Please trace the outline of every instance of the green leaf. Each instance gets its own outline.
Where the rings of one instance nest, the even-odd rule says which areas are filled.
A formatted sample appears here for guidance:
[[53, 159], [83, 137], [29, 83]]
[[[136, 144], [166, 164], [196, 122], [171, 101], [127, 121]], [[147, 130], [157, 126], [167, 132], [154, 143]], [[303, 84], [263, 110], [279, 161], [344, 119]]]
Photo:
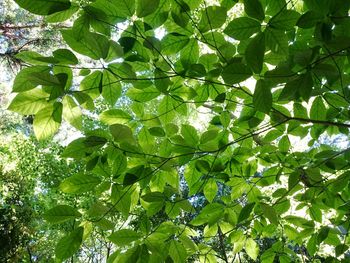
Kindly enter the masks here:
[[160, 1], [159, 5], [157, 9], [153, 14], [153, 15], [145, 17], [144, 20], [145, 22], [155, 29], [156, 28], [160, 26], [167, 20], [171, 3], [172, 2], [170, 2], [166, 0], [160, 0]]
[[181, 133], [183, 136], [185, 140], [188, 145], [195, 146], [198, 144], [199, 140], [199, 138], [196, 129], [192, 126], [187, 124], [183, 124], [181, 128]]
[[127, 166], [127, 159], [126, 157], [120, 150], [113, 147], [108, 153], [108, 159], [107, 157], [108, 163], [112, 168], [111, 169], [111, 170], [114, 175], [119, 175], [123, 173], [126, 170]]
[[66, 147], [61, 155], [62, 157], [66, 158], [70, 157], [71, 158], [80, 159], [86, 156], [86, 152], [85, 152], [87, 149], [88, 148], [85, 143], [85, 138], [79, 138], [73, 141]]
[[111, 200], [113, 204], [115, 204], [116, 209], [121, 212], [123, 216], [128, 217], [129, 215], [130, 208], [131, 202], [131, 194], [128, 189], [129, 188], [123, 188], [122, 186], [116, 185], [114, 184], [112, 187]]
[[322, 213], [319, 207], [315, 205], [312, 205], [308, 210], [310, 217], [314, 220], [320, 223], [322, 223]]
[[263, 21], [265, 17], [264, 11], [261, 2], [258, 0], [244, 0], [244, 10], [247, 15], [258, 20]]
[[55, 134], [55, 132], [59, 129], [62, 119], [62, 112], [63, 106], [60, 102], [55, 102], [54, 104], [40, 110], [35, 116], [33, 124], [34, 131], [35, 135], [38, 140], [43, 140], [48, 138]]
[[253, 19], [246, 17], [240, 17], [231, 21], [227, 26], [224, 31], [224, 33], [233, 38], [239, 40], [243, 40], [248, 38], [255, 33], [259, 32], [260, 30], [261, 24], [257, 21]]
[[259, 247], [255, 241], [251, 238], [247, 238], [245, 245], [245, 249], [248, 256], [254, 260], [256, 260], [259, 254]]
[[349, 248], [348, 246], [344, 244], [339, 244], [341, 245], [337, 245], [335, 248], [335, 253], [337, 257], [341, 256], [342, 254], [346, 252]]
[[100, 94], [102, 89], [102, 81], [103, 75], [101, 71], [94, 71], [93, 73], [87, 76], [81, 81], [80, 86], [80, 90], [84, 92], [84, 94], [86, 94], [88, 95], [93, 99], [97, 98]]
[[125, 186], [133, 185], [135, 183], [139, 181], [139, 177], [135, 174], [131, 173], [126, 173], [124, 177], [123, 184]]
[[15, 0], [16, 3], [21, 7], [27, 10], [32, 13], [39, 15], [48, 15], [65, 10], [69, 9], [71, 6], [71, 4], [69, 0]]
[[31, 75], [36, 73], [38, 75], [49, 75], [50, 68], [46, 66], [33, 66], [31, 67], [25, 68], [23, 69], [16, 75], [13, 86], [13, 92], [21, 92], [30, 90], [35, 88], [36, 86], [41, 85], [41, 84], [37, 82], [41, 80], [36, 80], [34, 76], [30, 79]]
[[247, 47], [245, 52], [245, 56], [247, 64], [252, 70], [254, 73], [259, 74], [262, 70], [264, 61], [265, 47], [265, 34], [263, 33], [259, 33], [253, 38], [252, 38]]
[[49, 99], [49, 94], [45, 93], [43, 90], [39, 89], [35, 89], [28, 91], [19, 93], [12, 101], [8, 108], [10, 110], [24, 115], [35, 114], [37, 113], [44, 108], [50, 105], [47, 101], [48, 97]]
[[122, 124], [114, 124], [110, 126], [110, 131], [115, 140], [119, 142], [126, 141], [133, 142], [134, 140], [133, 133], [131, 129], [127, 126]]
[[[304, 0], [304, 3], [308, 9], [313, 11], [318, 12], [325, 15], [326, 14], [329, 12], [329, 7], [330, 9], [331, 3], [334, 1], [326, 0]], [[340, 4], [338, 1], [338, 5], [340, 6]], [[337, 2], [336, 0], [335, 2]]]
[[[45, 57], [36, 52], [30, 51], [22, 51], [14, 56], [17, 58], [27, 63], [35, 65], [40, 65], [55, 64], [59, 62], [58, 60], [52, 57]], [[48, 70], [50, 69], [48, 68], [47, 68]], [[17, 75], [18, 76], [19, 72]]]
[[102, 122], [109, 125], [116, 124], [125, 124], [132, 120], [132, 116], [125, 112], [119, 109], [110, 109], [112, 110], [107, 110], [101, 113], [99, 117], [101, 121]]
[[279, 150], [283, 153], [287, 153], [289, 150], [291, 146], [291, 145], [288, 135], [286, 135], [282, 137], [279, 142], [278, 145]]
[[213, 203], [206, 205], [201, 211], [197, 217], [189, 223], [195, 226], [197, 226], [202, 225], [206, 223], [213, 224], [213, 223], [219, 221], [217, 220], [223, 216], [223, 213], [224, 209], [223, 205], [216, 203]]
[[194, 39], [190, 39], [189, 43], [182, 49], [180, 54], [180, 58], [182, 65], [186, 68], [190, 67], [190, 65], [194, 64], [198, 61], [199, 55], [199, 48], [198, 41]]
[[169, 255], [173, 261], [174, 262], [179, 263], [186, 262], [187, 254], [185, 247], [180, 243], [178, 241], [172, 240], [170, 243], [169, 251]]
[[61, 33], [63, 38], [68, 45], [75, 51], [83, 55], [85, 55], [93, 59], [97, 60], [101, 58], [106, 58], [108, 54], [110, 42], [105, 36], [97, 33], [85, 32], [82, 37], [78, 39], [77, 36], [73, 30], [62, 30]]
[[220, 116], [220, 121], [224, 128], [225, 126], [225, 128], [229, 127], [229, 125], [231, 121], [232, 116], [231, 115], [229, 111], [223, 111]]
[[109, 71], [105, 70], [103, 71], [102, 84], [102, 95], [103, 97], [106, 101], [108, 103], [112, 106], [114, 106], [118, 99], [121, 95], [122, 92], [122, 88], [120, 82], [116, 76]]
[[158, 113], [160, 116], [160, 120], [161, 120], [163, 124], [171, 123], [173, 120], [175, 116], [175, 110], [176, 105], [174, 106], [173, 102], [174, 102], [172, 98], [169, 96], [165, 96], [161, 101], [159, 104], [158, 109]]
[[269, 219], [270, 222], [276, 225], [278, 225], [279, 221], [277, 214], [275, 210], [272, 206], [269, 205], [264, 203], [260, 203], [260, 205], [262, 209], [264, 216]]
[[316, 97], [312, 104], [310, 111], [310, 118], [316, 120], [326, 120], [326, 108], [324, 104], [323, 99], [320, 97]]
[[149, 15], [155, 12], [159, 6], [160, 0], [137, 0], [137, 4], [136, 13], [138, 17], [144, 17]]
[[281, 12], [276, 16], [271, 19], [270, 18], [269, 25], [275, 29], [285, 30], [289, 30], [293, 29], [297, 22], [300, 16], [301, 15], [297, 12], [293, 10], [284, 10]]
[[163, 93], [166, 93], [168, 89], [168, 88], [172, 83], [169, 78], [168, 75], [157, 69], [156, 69], [154, 73], [155, 78], [155, 85], [158, 90]]
[[151, 100], [159, 96], [160, 94], [160, 92], [156, 87], [152, 86], [147, 88], [140, 90], [142, 89], [131, 88], [127, 91], [126, 95], [131, 99], [138, 102], [146, 102]]
[[316, 12], [312, 11], [307, 11], [307, 12], [300, 16], [300, 17], [297, 22], [297, 26], [301, 28], [311, 28], [315, 26], [318, 22], [322, 21], [323, 17], [322, 15]]
[[155, 139], [150, 133], [146, 127], [143, 127], [140, 131], [138, 135], [138, 140], [140, 145], [145, 153], [152, 153], [154, 152], [155, 144]]
[[294, 103], [293, 108], [294, 116], [296, 117], [303, 118], [307, 119], [308, 117], [307, 109], [301, 104], [299, 103]]
[[77, 129], [80, 130], [82, 129], [82, 113], [80, 108], [76, 103], [72, 97], [68, 95], [66, 95], [63, 99], [62, 103], [63, 105], [63, 118], [73, 126]]
[[141, 238], [141, 235], [133, 230], [129, 229], [121, 229], [123, 230], [119, 230], [111, 234], [108, 238], [111, 241], [115, 244], [119, 246], [124, 246], [128, 245], [132, 242], [137, 240]]
[[65, 260], [69, 258], [74, 255], [74, 253], [78, 251], [81, 245], [83, 240], [84, 229], [83, 227], [79, 227], [75, 229], [72, 232], [60, 239], [56, 246], [55, 251], [55, 255], [58, 260], [61, 261]]
[[58, 49], [53, 52], [53, 57], [59, 61], [59, 64], [70, 65], [75, 65], [79, 63], [79, 62], [76, 56], [70, 50], [66, 49]]
[[174, 54], [178, 52], [188, 44], [190, 40], [188, 36], [173, 32], [174, 33], [170, 33], [164, 36], [161, 42], [162, 50], [162, 52], [166, 55]]
[[209, 202], [212, 202], [217, 194], [218, 188], [217, 184], [215, 180], [211, 178], [212, 179], [209, 179], [205, 185], [203, 190], [204, 194], [204, 195]]
[[253, 100], [254, 107], [259, 111], [266, 113], [269, 113], [272, 107], [272, 96], [271, 91], [267, 84], [262, 80], [258, 80], [254, 91]]
[[151, 192], [146, 194], [141, 197], [144, 201], [149, 202], [161, 202], [165, 201], [166, 197], [164, 194], [165, 193], [159, 192]]
[[120, 0], [116, 3], [117, 14], [115, 14], [122, 18], [132, 17], [135, 12], [135, 0]]
[[237, 222], [239, 223], [249, 218], [250, 215], [253, 210], [253, 209], [255, 205], [255, 203], [249, 203], [243, 207], [238, 217], [238, 221]]
[[306, 246], [307, 250], [312, 257], [316, 252], [317, 250], [317, 237], [316, 235], [312, 235], [308, 242]]
[[65, 10], [54, 13], [45, 17], [45, 19], [48, 23], [52, 23], [63, 22], [67, 20], [73, 16], [79, 9], [79, 7], [77, 6], [71, 6], [70, 8]]
[[293, 189], [300, 181], [300, 174], [298, 172], [294, 172], [290, 174], [288, 178], [288, 187], [289, 191]]
[[54, 224], [58, 224], [81, 217], [81, 214], [74, 208], [70, 206], [66, 205], [59, 205], [53, 208], [52, 208], [45, 213], [43, 214], [43, 218], [50, 223]]
[[284, 31], [275, 29], [268, 27], [265, 31], [265, 36], [266, 44], [273, 53], [279, 54], [283, 56], [287, 56], [289, 52], [288, 45], [288, 39]]
[[59, 187], [62, 192], [72, 194], [77, 194], [87, 192], [95, 189], [95, 187], [102, 181], [97, 177], [96, 177], [89, 175], [80, 173], [69, 177], [62, 181]]
[[203, 10], [201, 15], [201, 19], [198, 25], [199, 29], [201, 32], [205, 32], [211, 30], [221, 27], [225, 22], [227, 18], [227, 9], [221, 6], [209, 6]]
[[317, 243], [320, 244], [327, 238], [330, 231], [330, 228], [326, 226], [325, 226], [321, 228], [317, 235]]
[[252, 72], [251, 71], [247, 66], [242, 63], [234, 63], [230, 64], [223, 69], [222, 76], [226, 84], [236, 84], [241, 82], [247, 79], [252, 76]]
[[306, 73], [299, 76], [298, 78], [287, 83], [283, 89], [278, 99], [280, 101], [288, 101], [297, 97], [300, 95], [307, 101], [309, 100], [312, 90], [313, 86], [313, 82], [312, 77], [310, 73]]
[[105, 60], [105, 61], [110, 62], [118, 58], [119, 58], [123, 57], [124, 53], [122, 46], [116, 42], [112, 40], [110, 40], [110, 45], [107, 57]]
[[166, 135], [164, 129], [163, 129], [160, 127], [151, 127], [153, 128], [149, 128], [148, 131], [149, 131], [151, 135], [158, 137], [164, 137]]

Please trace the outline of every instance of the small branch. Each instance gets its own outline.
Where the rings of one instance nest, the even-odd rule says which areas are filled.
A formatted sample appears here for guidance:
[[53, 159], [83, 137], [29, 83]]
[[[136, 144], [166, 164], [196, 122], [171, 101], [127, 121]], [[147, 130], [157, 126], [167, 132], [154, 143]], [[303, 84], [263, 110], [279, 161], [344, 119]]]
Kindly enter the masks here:
[[309, 119], [296, 117], [292, 117], [284, 116], [289, 120], [295, 120], [300, 121], [306, 123], [312, 123], [317, 124], [330, 126], [343, 127], [350, 128], [350, 124], [335, 122], [329, 121], [325, 121], [321, 120]]
[[218, 228], [218, 232], [220, 244], [221, 249], [223, 254], [224, 260], [227, 263], [229, 262], [226, 254], [225, 246], [224, 241], [223, 234], [221, 230], [220, 225]]
[[32, 256], [29, 246], [25, 247], [27, 248], [27, 250], [29, 257], [30, 262], [33, 263]]

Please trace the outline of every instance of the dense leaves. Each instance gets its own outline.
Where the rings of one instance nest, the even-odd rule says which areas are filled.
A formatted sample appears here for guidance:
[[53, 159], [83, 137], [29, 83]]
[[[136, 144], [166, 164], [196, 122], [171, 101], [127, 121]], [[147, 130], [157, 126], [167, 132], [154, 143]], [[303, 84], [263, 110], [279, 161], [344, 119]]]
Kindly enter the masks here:
[[[349, 43], [350, 31], [348, 15], [350, 4], [346, 1], [270, 1], [256, 0], [207, 2], [198, 0], [133, 0], [111, 1], [98, 0], [81, 3], [78, 14], [70, 28], [60, 31], [65, 42], [75, 53], [55, 50], [52, 57], [22, 53], [17, 56], [31, 66], [21, 70], [15, 79], [13, 90], [17, 94], [8, 108], [22, 114], [34, 114], [34, 131], [37, 139], [48, 139], [56, 133], [63, 119], [82, 131], [81, 137], [71, 142], [64, 150], [63, 157], [81, 161], [85, 166], [85, 171], [66, 178], [60, 184], [60, 190], [81, 200], [89, 193], [97, 200], [98, 204], [85, 206], [77, 202], [77, 208], [62, 205], [47, 211], [44, 216], [51, 224], [74, 220], [73, 228], [56, 244], [56, 259], [62, 261], [73, 256], [90, 233], [90, 228], [98, 228], [113, 245], [113, 255], [107, 254], [108, 262], [228, 262], [240, 259], [267, 262], [309, 262], [325, 258], [330, 262], [348, 261], [349, 229], [349, 183], [347, 170], [349, 166]], [[35, 1], [29, 6], [26, 1], [16, 1], [24, 8], [36, 14], [47, 15], [67, 9], [72, 3], [63, 1]], [[82, 128], [82, 114], [95, 118], [94, 125]], [[331, 252], [325, 252], [325, 246], [331, 246]], [[41, 2], [42, 12], [35, 7]]]

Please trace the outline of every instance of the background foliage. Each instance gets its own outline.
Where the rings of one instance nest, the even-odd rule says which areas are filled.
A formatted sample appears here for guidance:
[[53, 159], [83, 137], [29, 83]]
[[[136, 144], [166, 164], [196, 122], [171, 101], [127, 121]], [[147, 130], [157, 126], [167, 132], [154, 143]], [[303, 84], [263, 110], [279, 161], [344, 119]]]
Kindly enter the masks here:
[[230, 1], [172, 0], [68, 1], [15, 0], [19, 6], [53, 24], [71, 21], [60, 32], [66, 47], [50, 50], [51, 54], [40, 54], [30, 50], [19, 52], [15, 57], [27, 66], [17, 74], [13, 84], [14, 98], [8, 108], [17, 113], [34, 116], [33, 128], [36, 139], [49, 141], [64, 121], [81, 132], [81, 137], [71, 142], [60, 155], [79, 166], [77, 170], [68, 167], [69, 172], [57, 177], [59, 188], [65, 198], [48, 209], [41, 209], [43, 218], [54, 226], [62, 224], [61, 232], [66, 232], [55, 245], [55, 261], [90, 258], [88, 252], [92, 242], [98, 243], [100, 259], [109, 262], [275, 262], [348, 262], [349, 237], [349, 121], [349, 14], [350, 2], [341, 0], [278, 0], [274, 1], [256, 0]]

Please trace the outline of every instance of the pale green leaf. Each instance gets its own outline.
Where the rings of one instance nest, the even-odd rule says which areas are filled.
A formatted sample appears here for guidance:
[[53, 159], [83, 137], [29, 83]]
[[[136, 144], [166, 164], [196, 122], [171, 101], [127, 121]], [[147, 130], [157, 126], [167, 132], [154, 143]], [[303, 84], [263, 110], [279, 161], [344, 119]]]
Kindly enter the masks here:
[[141, 235], [133, 230], [129, 229], [121, 229], [123, 230], [119, 230], [111, 234], [108, 238], [110, 240], [114, 243], [119, 246], [124, 246], [129, 244], [132, 242], [137, 240], [141, 238]]
[[91, 175], [80, 173], [69, 177], [62, 181], [59, 187], [62, 192], [67, 193], [74, 194], [87, 192], [93, 190], [101, 181], [99, 178]]
[[59, 128], [61, 124], [62, 118], [62, 109], [63, 107], [61, 103], [57, 102], [54, 103], [54, 104], [47, 107], [39, 111], [35, 116], [33, 124], [34, 132], [37, 139], [41, 140], [46, 139], [54, 135], [55, 133]]

